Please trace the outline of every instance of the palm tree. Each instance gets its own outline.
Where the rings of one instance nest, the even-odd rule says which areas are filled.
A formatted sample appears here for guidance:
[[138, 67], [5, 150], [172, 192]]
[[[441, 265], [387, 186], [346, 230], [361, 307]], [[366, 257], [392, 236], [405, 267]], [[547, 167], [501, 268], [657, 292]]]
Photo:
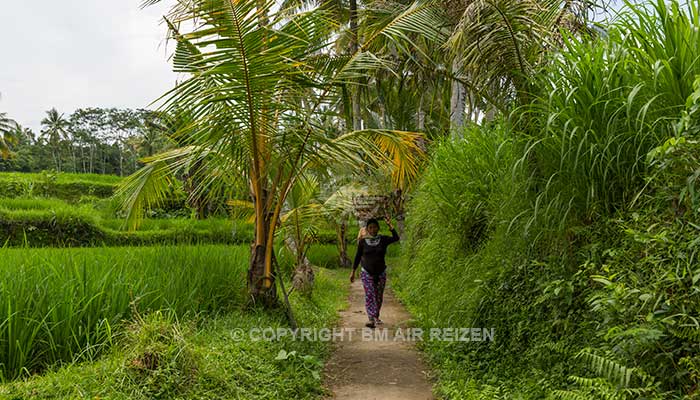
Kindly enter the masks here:
[[[339, 54], [354, 54], [358, 51], [360, 43], [360, 11], [357, 0], [322, 0], [318, 2], [309, 0], [284, 0], [281, 5], [282, 10], [289, 13], [300, 10], [313, 4], [318, 3], [320, 8], [334, 15], [338, 23], [333, 33], [340, 36], [335, 51]], [[339, 100], [341, 112], [345, 117], [345, 125], [350, 130], [360, 130], [362, 125], [361, 96], [357, 80], [346, 82], [343, 86], [343, 96]]]
[[17, 124], [13, 134], [17, 140], [17, 144], [22, 145], [32, 145], [35, 141], [35, 135], [31, 128], [23, 127], [19, 124]]
[[0, 158], [4, 159], [8, 159], [12, 156], [11, 145], [17, 144], [17, 137], [14, 133], [18, 126], [16, 122], [8, 117], [6, 113], [0, 113]]
[[[268, 303], [276, 303], [273, 242], [284, 204], [294, 185], [307, 169], [319, 166], [329, 168], [340, 165], [393, 165], [401, 169], [401, 174], [417, 174], [417, 134], [385, 130], [357, 131], [332, 138], [312, 120], [313, 115], [339, 97], [342, 85], [369, 70], [390, 67], [381, 56], [373, 53], [376, 39], [382, 37], [400, 41], [405, 30], [428, 30], [435, 23], [432, 9], [414, 4], [368, 37], [355, 54], [339, 57], [324, 52], [332, 43], [329, 39], [337, 23], [330, 14], [318, 9], [290, 14], [275, 13], [275, 1], [253, 1], [200, 0], [180, 3], [174, 7], [167, 21], [177, 45], [173, 59], [176, 71], [188, 74], [188, 78], [164, 96], [164, 111], [184, 110], [193, 116], [192, 122], [177, 133], [183, 146], [145, 160], [147, 165], [127, 180], [118, 194], [123, 195], [129, 226], [134, 227], [142, 216], [143, 209], [164, 200], [168, 180], [176, 172], [197, 164], [204, 179], [197, 182], [197, 194], [204, 195], [226, 192], [221, 188], [247, 188], [255, 209], [255, 228], [247, 284], [253, 298]], [[183, 34], [175, 27], [195, 25], [194, 31]], [[195, 18], [198, 24], [189, 24]]]
[[452, 109], [453, 127], [458, 128], [464, 123], [465, 102], [469, 106], [468, 115], [473, 120], [481, 110], [492, 116], [496, 110], [506, 110], [514, 101], [521, 104], [527, 102], [528, 84], [534, 72], [545, 58], [544, 53], [558, 49], [562, 30], [573, 33], [588, 32], [586, 25], [586, 11], [594, 4], [587, 0], [572, 0], [563, 2], [554, 0], [448, 0], [445, 13], [446, 22], [451, 28], [452, 32], [445, 45], [452, 61], [453, 91]]
[[320, 193], [320, 183], [316, 177], [307, 175], [297, 180], [290, 192], [280, 219], [280, 228], [286, 246], [295, 257], [295, 269], [292, 282], [294, 288], [302, 292], [309, 292], [313, 286], [314, 276], [310, 261], [306, 255], [311, 243], [316, 239], [316, 232], [318, 228], [316, 222], [320, 220], [321, 206], [318, 197]]
[[43, 128], [44, 128], [41, 133], [51, 147], [54, 160], [57, 171], [61, 172], [61, 156], [60, 151], [61, 143], [64, 139], [68, 139], [68, 129], [70, 125], [68, 121], [64, 117], [62, 113], [61, 114], [54, 108], [53, 108], [47, 112], [47, 116], [40, 121]]
[[366, 190], [353, 182], [335, 188], [333, 192], [329, 194], [323, 203], [322, 210], [325, 218], [336, 229], [336, 242], [339, 258], [339, 264], [344, 267], [349, 267], [353, 264], [348, 254], [347, 241], [348, 222], [353, 214], [353, 207], [352, 200], [355, 196], [368, 194]]
[[161, 151], [167, 144], [167, 135], [170, 131], [165, 123], [160, 120], [164, 119], [154, 113], [147, 117], [139, 134], [136, 138], [140, 152], [142, 156], [153, 156], [157, 151]]
[[[435, 26], [440, 28], [439, 35], [428, 35], [435, 40], [424, 41], [425, 35], [414, 35], [411, 54], [399, 52], [387, 44], [384, 51], [395, 54], [395, 63], [403, 64], [402, 75], [374, 74], [361, 85], [356, 85], [361, 92], [363, 120], [369, 126], [386, 124], [406, 125], [406, 115], [415, 115], [418, 130], [424, 130], [426, 112], [441, 122], [446, 105], [449, 109], [446, 115], [457, 132], [467, 121], [475, 121], [479, 116], [491, 118], [498, 112], [506, 111], [515, 103], [527, 102], [527, 86], [534, 72], [545, 58], [544, 52], [557, 50], [561, 41], [560, 30], [576, 33], [586, 32], [586, 12], [593, 2], [585, 0], [576, 0], [563, 2], [547, 0], [447, 0], [433, 3], [443, 20]], [[360, 36], [376, 20], [381, 18], [404, 1], [368, 0], [363, 3], [365, 7], [359, 18]]]

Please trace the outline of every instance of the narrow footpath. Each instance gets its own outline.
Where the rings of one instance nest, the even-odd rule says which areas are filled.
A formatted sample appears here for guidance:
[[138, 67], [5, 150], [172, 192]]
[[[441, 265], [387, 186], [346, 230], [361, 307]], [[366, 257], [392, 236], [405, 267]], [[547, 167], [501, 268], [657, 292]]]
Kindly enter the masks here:
[[344, 335], [343, 340], [334, 340], [334, 352], [326, 366], [325, 375], [325, 384], [333, 393], [333, 399], [346, 400], [433, 400], [432, 387], [428, 379], [428, 367], [421, 358], [421, 354], [415, 349], [414, 342], [404, 336], [411, 316], [395, 298], [389, 287], [386, 291], [380, 317], [385, 325], [378, 325], [374, 332], [363, 326], [367, 321], [364, 305], [364, 292], [359, 277], [351, 286], [348, 310], [341, 311], [341, 322], [339, 328], [346, 332], [352, 332], [352, 335]]

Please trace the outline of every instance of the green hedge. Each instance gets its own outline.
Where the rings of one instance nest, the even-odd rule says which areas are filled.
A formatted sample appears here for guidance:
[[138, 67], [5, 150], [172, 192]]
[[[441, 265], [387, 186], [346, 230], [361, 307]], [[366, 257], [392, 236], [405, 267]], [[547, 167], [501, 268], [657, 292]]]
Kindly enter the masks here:
[[80, 212], [31, 210], [9, 211], [0, 209], [0, 240], [4, 246], [53, 247], [83, 247], [107, 245], [112, 246], [136, 246], [158, 244], [174, 244], [213, 243], [228, 244], [249, 243], [252, 238], [252, 229], [240, 230], [234, 235], [231, 229], [224, 229], [222, 224], [205, 229], [196, 229], [183, 225], [169, 229], [138, 231], [120, 231], [100, 226], [95, 218]]
[[47, 173], [41, 174], [23, 174], [14, 173], [10, 174], [0, 174], [0, 196], [9, 198], [33, 196], [50, 197], [58, 198], [70, 201], [77, 201], [82, 196], [94, 196], [100, 198], [106, 198], [112, 196], [119, 181], [117, 177], [101, 178], [91, 175], [82, 176], [75, 174], [68, 175]]
[[[21, 246], [32, 247], [73, 247], [110, 246], [137, 246], [161, 244], [189, 244], [200, 243], [223, 244], [245, 244], [253, 242], [253, 226], [248, 223], [235, 223], [222, 219], [200, 220], [173, 219], [169, 220], [148, 220], [141, 231], [119, 231], [120, 220], [103, 220], [92, 214], [87, 208], [56, 207], [49, 209], [34, 208], [30, 209], [15, 209], [0, 207], [0, 246], [15, 247]], [[328, 229], [319, 232], [316, 244], [331, 244], [336, 242], [335, 232]], [[350, 232], [347, 239], [351, 244], [357, 233]]]

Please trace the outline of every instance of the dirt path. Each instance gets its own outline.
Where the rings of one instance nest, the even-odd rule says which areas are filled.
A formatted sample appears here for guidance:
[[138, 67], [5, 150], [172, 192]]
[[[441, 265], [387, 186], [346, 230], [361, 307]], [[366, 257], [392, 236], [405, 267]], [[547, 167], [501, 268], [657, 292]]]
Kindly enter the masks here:
[[[367, 321], [364, 305], [364, 292], [359, 277], [351, 286], [349, 309], [341, 311], [343, 340], [334, 340], [335, 350], [326, 367], [325, 373], [326, 385], [333, 393], [333, 399], [352, 400], [433, 400], [431, 385], [426, 375], [428, 370], [411, 340], [404, 340], [407, 324], [411, 317], [405, 309], [395, 298], [388, 287], [385, 294], [381, 314], [384, 324], [373, 331], [363, 326]], [[387, 333], [386, 339], [380, 335]]]

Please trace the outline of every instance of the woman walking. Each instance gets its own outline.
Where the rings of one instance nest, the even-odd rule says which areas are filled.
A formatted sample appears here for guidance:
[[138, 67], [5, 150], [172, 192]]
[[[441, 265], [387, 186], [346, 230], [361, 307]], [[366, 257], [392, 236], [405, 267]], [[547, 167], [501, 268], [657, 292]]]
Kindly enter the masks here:
[[391, 231], [392, 236], [378, 235], [379, 229], [379, 222], [375, 219], [369, 219], [366, 225], [367, 235], [358, 241], [357, 250], [350, 278], [351, 284], [355, 279], [355, 273], [360, 261], [362, 265], [361, 278], [365, 293], [366, 312], [369, 320], [366, 324], [367, 327], [373, 328], [378, 324], [383, 323], [379, 317], [383, 299], [383, 294], [386, 283], [386, 269], [385, 258], [387, 247], [392, 243], [399, 241], [399, 237], [389, 218], [385, 216], [385, 220]]

